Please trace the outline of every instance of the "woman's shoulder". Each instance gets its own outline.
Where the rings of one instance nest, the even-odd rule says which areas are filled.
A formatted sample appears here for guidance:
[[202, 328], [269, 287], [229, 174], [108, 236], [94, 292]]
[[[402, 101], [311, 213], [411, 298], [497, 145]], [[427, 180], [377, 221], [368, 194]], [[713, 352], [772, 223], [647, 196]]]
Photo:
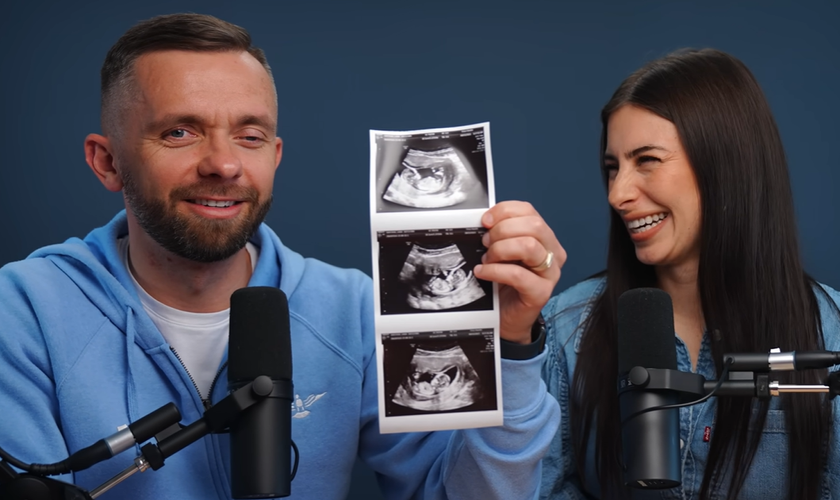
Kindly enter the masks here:
[[[821, 288], [824, 293], [825, 297], [824, 298], [830, 299], [834, 304], [840, 307], [840, 292], [828, 285], [823, 283], [817, 282], [817, 285]], [[825, 307], [821, 302], [820, 307]], [[820, 298], [818, 296], [818, 301]]]
[[543, 310], [543, 315], [547, 321], [552, 317], [560, 315], [576, 314], [578, 315], [583, 313], [590, 308], [595, 299], [602, 293], [606, 283], [606, 278], [602, 276], [598, 276], [580, 282], [567, 289], [550, 299]]
[[[581, 333], [583, 324], [590, 313], [595, 301], [602, 293], [606, 284], [606, 277], [596, 277], [588, 279], [576, 284], [550, 299], [542, 311], [546, 324], [547, 331], [553, 342], [566, 347], [573, 337]], [[578, 342], [573, 343], [576, 352]]]
[[831, 350], [840, 350], [840, 293], [832, 287], [822, 283], [816, 283], [819, 288], [816, 294], [817, 302], [820, 314], [821, 323], [825, 344], [825, 348]]

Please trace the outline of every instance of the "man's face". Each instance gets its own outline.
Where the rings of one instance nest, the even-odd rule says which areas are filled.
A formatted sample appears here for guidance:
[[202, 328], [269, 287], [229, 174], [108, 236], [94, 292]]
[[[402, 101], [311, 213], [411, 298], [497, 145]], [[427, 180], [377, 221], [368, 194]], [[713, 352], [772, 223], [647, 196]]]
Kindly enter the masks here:
[[125, 106], [114, 148], [115, 167], [123, 180], [126, 205], [139, 226], [163, 248], [181, 257], [200, 262], [214, 262], [228, 258], [241, 249], [263, 220], [270, 207], [274, 175], [280, 160], [283, 143], [276, 136], [276, 105], [273, 85], [266, 70], [247, 52], [211, 52], [163, 51], [142, 55], [135, 63], [135, 90], [132, 101]]

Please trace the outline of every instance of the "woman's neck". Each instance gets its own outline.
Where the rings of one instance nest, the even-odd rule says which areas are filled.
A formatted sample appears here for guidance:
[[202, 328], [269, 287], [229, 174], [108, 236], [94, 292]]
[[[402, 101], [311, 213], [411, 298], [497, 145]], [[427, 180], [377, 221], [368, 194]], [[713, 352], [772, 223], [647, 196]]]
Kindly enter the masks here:
[[676, 333], [686, 345], [690, 356], [693, 369], [695, 370], [702, 342], [705, 325], [697, 278], [699, 265], [695, 264], [687, 264], [679, 267], [657, 267], [656, 271], [658, 286], [671, 296], [674, 313], [674, 327]]

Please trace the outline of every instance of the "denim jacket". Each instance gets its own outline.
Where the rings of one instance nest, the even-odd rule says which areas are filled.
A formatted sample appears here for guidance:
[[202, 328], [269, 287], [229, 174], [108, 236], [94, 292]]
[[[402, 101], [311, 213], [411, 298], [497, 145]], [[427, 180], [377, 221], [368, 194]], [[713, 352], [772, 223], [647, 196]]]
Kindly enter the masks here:
[[[543, 463], [541, 499], [563, 500], [570, 499], [601, 498], [600, 489], [595, 476], [594, 438], [590, 438], [586, 470], [591, 472], [584, 479], [577, 476], [570, 433], [569, 410], [570, 387], [581, 342], [583, 322], [590, 312], [595, 300], [603, 291], [606, 281], [601, 277], [579, 283], [551, 299], [543, 311], [547, 329], [546, 360], [543, 367], [543, 376], [549, 391], [560, 403], [562, 415], [561, 426]], [[668, 490], [636, 490], [633, 499], [698, 499], [710, 443], [707, 435], [714, 427], [716, 397], [704, 403], [680, 409], [680, 448], [682, 485]], [[787, 437], [785, 417], [778, 398], [773, 398], [759, 446], [749, 473], [739, 495], [740, 500], [767, 500], [787, 497]], [[833, 424], [828, 450], [827, 465], [821, 481], [821, 499], [840, 498], [840, 396], [832, 400]], [[826, 350], [840, 351], [840, 319], [824, 294], [817, 292], [821, 315]], [[704, 336], [695, 371], [710, 381], [717, 378], [708, 338]], [[679, 337], [675, 336], [679, 371], [692, 372], [688, 350]], [[728, 484], [722, 484], [712, 494], [712, 498], [726, 499]], [[840, 293], [822, 285], [834, 304], [840, 304]]]

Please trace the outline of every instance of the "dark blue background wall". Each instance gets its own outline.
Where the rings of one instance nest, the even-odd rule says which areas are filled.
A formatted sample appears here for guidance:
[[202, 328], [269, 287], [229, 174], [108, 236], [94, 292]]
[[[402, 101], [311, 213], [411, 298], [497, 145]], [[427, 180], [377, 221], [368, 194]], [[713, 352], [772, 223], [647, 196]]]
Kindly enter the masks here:
[[[105, 223], [122, 205], [121, 197], [104, 190], [84, 163], [82, 140], [87, 133], [99, 130], [99, 67], [109, 46], [135, 21], [163, 13], [192, 11], [212, 14], [248, 28], [273, 65], [280, 99], [279, 134], [285, 139], [285, 153], [275, 185], [275, 204], [267, 220], [287, 244], [308, 256], [371, 272], [368, 201], [368, 129], [413, 129], [490, 121], [498, 200], [528, 199], [542, 212], [570, 254], [559, 290], [600, 269], [604, 263], [607, 210], [597, 165], [600, 108], [623, 78], [646, 61], [682, 47], [715, 47], [735, 54], [753, 70], [770, 100], [788, 152], [806, 268], [819, 280], [840, 288], [840, 267], [834, 259], [840, 250], [840, 154], [836, 145], [840, 134], [840, 8], [838, 2], [697, 2], [544, 2], [353, 2], [349, 1], [273, 2], [181, 2], [150, 0], [124, 6], [112, 1], [15, 3], [0, 13], [0, 215], [0, 264], [22, 258], [39, 246], [86, 234], [93, 227]], [[374, 498], [366, 475], [353, 497]]]

